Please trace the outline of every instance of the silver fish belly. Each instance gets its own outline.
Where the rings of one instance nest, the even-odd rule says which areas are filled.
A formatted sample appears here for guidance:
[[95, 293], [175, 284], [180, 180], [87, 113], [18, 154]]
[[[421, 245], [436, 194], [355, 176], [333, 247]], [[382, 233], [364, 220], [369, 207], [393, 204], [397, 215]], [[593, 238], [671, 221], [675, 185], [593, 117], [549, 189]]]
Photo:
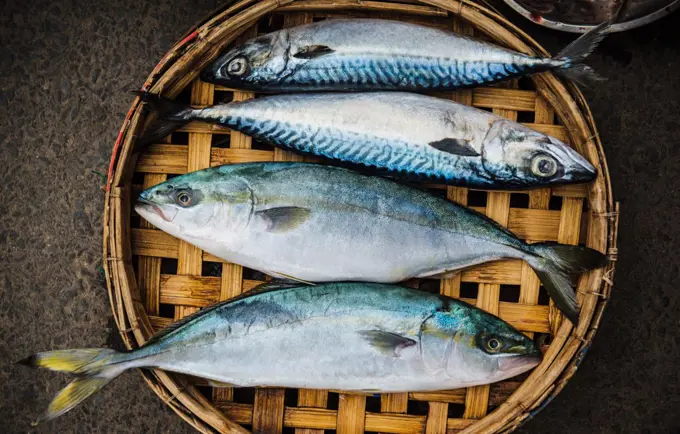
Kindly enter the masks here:
[[266, 91], [353, 90], [394, 90], [455, 89], [491, 83], [513, 77], [549, 70], [560, 72], [578, 79], [593, 73], [580, 63], [597, 45], [608, 25], [600, 26], [569, 46], [554, 58], [533, 57], [448, 31], [397, 21], [369, 19], [338, 19], [323, 21], [282, 30], [255, 38], [230, 50], [215, 61], [202, 74], [203, 80], [228, 86]]

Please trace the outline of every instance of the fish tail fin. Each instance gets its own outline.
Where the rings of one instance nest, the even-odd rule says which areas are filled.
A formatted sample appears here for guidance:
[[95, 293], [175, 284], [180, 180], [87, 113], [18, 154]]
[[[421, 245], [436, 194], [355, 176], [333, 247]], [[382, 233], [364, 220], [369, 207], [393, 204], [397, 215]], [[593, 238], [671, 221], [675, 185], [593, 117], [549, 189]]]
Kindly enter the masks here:
[[558, 75], [571, 80], [579, 84], [586, 86], [592, 83], [605, 80], [605, 78], [596, 73], [592, 68], [582, 63], [586, 57], [590, 55], [602, 40], [606, 34], [612, 23], [609, 21], [605, 21], [581, 36], [553, 57], [553, 60], [562, 62], [562, 66], [558, 67], [555, 71]]
[[152, 143], [160, 140], [167, 136], [193, 119], [197, 111], [189, 105], [182, 103], [154, 94], [144, 91], [134, 91], [141, 99], [158, 117], [147, 127], [142, 136], [137, 141], [137, 147], [145, 147]]
[[534, 256], [527, 259], [556, 305], [574, 325], [578, 325], [579, 313], [579, 308], [574, 291], [571, 286], [570, 274], [586, 271], [602, 267], [608, 262], [606, 255], [588, 247], [568, 245], [553, 243], [537, 243], [529, 246]]
[[35, 354], [16, 363], [36, 368], [42, 368], [55, 371], [66, 372], [78, 375], [78, 377], [70, 383], [57, 394], [50, 404], [45, 414], [36, 421], [34, 425], [53, 419], [67, 412], [98, 391], [128, 368], [123, 362], [127, 361], [127, 354], [108, 349], [75, 349], [44, 352]]

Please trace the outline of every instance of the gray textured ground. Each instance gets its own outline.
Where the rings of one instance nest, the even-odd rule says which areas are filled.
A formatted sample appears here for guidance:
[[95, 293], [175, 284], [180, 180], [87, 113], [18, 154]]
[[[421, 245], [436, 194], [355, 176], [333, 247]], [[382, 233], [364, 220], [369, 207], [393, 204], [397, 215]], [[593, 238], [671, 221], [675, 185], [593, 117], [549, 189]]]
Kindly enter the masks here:
[[[87, 346], [117, 345], [100, 267], [103, 196], [99, 189], [101, 181], [91, 170], [105, 171], [114, 139], [132, 99], [125, 90], [140, 84], [161, 56], [186, 29], [216, 6], [218, 1], [59, 1], [12, 0], [2, 3], [0, 17], [0, 147], [4, 171], [0, 171], [0, 415], [4, 432], [32, 432], [29, 422], [41, 412], [66, 379], [53, 373], [32, 371], [8, 364], [38, 350]], [[677, 370], [680, 353], [678, 261], [680, 195], [678, 188], [680, 125], [679, 14], [646, 28], [610, 38], [590, 63], [610, 80], [587, 94], [608, 155], [615, 195], [621, 201], [620, 252], [615, 291], [600, 331], [580, 370], [559, 398], [521, 430], [527, 433], [608, 432], [680, 432], [680, 399]], [[191, 432], [191, 428], [169, 410], [148, 390], [137, 373], [128, 373], [69, 414], [36, 430], [42, 432], [66, 433], [125, 432]], [[531, 26], [509, 15], [554, 52], [572, 37]]]

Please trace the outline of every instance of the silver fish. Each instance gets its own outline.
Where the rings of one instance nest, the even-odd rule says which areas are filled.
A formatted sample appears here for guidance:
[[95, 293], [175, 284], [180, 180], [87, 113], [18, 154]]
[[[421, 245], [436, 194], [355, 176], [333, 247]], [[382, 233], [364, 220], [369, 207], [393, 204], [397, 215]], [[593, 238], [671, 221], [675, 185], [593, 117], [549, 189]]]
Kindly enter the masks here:
[[19, 362], [26, 365], [76, 374], [77, 378], [56, 396], [41, 420], [49, 420], [66, 412], [103, 387], [123, 372], [133, 368], [155, 368], [192, 375], [235, 386], [270, 386], [379, 392], [427, 391], [458, 388], [495, 382], [523, 373], [540, 363], [542, 354], [534, 342], [502, 320], [467, 304], [447, 297], [395, 286], [363, 283], [341, 283], [307, 286], [265, 288], [209, 307], [170, 326], [138, 349], [122, 353], [108, 349], [81, 349], [44, 352], [33, 355]]
[[500, 225], [475, 211], [417, 189], [401, 185], [385, 178], [365, 176], [343, 168], [303, 163], [249, 163], [211, 168], [173, 178], [141, 193], [135, 208], [138, 213], [156, 227], [225, 260], [267, 273], [273, 276], [309, 282], [352, 281], [395, 283], [411, 278], [436, 276], [474, 265], [505, 258], [523, 259], [533, 267], [556, 304], [575, 325], [578, 320], [578, 306], [567, 274], [603, 266], [605, 258], [600, 252], [584, 247], [546, 243], [526, 244]]
[[587, 160], [559, 140], [488, 112], [440, 98], [401, 92], [374, 92], [370, 93], [314, 93], [271, 96], [199, 109], [150, 94], [142, 94], [144, 100], [161, 113], [164, 120], [155, 123], [140, 141], [153, 142], [168, 134], [169, 130], [192, 120], [197, 120], [220, 124], [245, 133], [261, 141], [302, 153], [324, 157], [345, 163], [376, 168], [385, 172], [413, 178], [434, 180], [450, 184], [489, 189], [509, 189], [592, 181], [597, 171]]
[[282, 30], [254, 38], [220, 56], [201, 73], [202, 80], [231, 87], [265, 91], [358, 90], [399, 90], [454, 89], [480, 85], [544, 71], [552, 71], [579, 82], [597, 78], [592, 69], [582, 63], [602, 39], [610, 23], [604, 23], [582, 36], [552, 58], [533, 57], [451, 32], [404, 22], [372, 19], [333, 19]]

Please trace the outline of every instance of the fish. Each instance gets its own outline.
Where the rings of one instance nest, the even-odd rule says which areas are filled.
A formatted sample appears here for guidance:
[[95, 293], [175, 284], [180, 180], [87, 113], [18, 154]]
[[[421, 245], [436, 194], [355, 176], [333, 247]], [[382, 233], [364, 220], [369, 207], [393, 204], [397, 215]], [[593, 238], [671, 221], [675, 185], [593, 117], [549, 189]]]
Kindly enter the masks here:
[[140, 93], [144, 101], [161, 116], [140, 139], [140, 146], [157, 141], [185, 123], [195, 120], [218, 124], [248, 134], [257, 140], [300, 153], [323, 157], [346, 165], [366, 168], [378, 173], [413, 180], [423, 180], [484, 189], [515, 189], [592, 181], [598, 172], [589, 161], [560, 140], [489, 112], [441, 98], [402, 92], [363, 92], [359, 93], [312, 93], [276, 95], [202, 108], [195, 108], [151, 93]]
[[169, 326], [136, 350], [121, 352], [104, 348], [60, 350], [38, 353], [21, 360], [19, 364], [74, 374], [78, 377], [58, 393], [39, 422], [47, 421], [65, 413], [99, 390], [125, 371], [135, 368], [153, 368], [205, 378], [214, 383], [236, 387], [270, 386], [298, 388], [333, 389], [365, 393], [443, 390], [492, 383], [516, 376], [533, 368], [542, 361], [542, 352], [533, 341], [501, 319], [459, 300], [410, 288], [372, 283], [329, 283], [315, 286], [273, 283], [256, 288], [241, 296], [208, 307]]
[[201, 80], [233, 88], [267, 92], [298, 92], [316, 90], [349, 91], [364, 90], [449, 90], [489, 84], [516, 77], [547, 71], [551, 71], [582, 84], [602, 79], [591, 68], [582, 63], [603, 38], [612, 23], [604, 22], [579, 38], [552, 58], [531, 56], [452, 32], [405, 22], [377, 19], [330, 19], [278, 31], [253, 38], [221, 55], [201, 72]]
[[546, 243], [527, 244], [502, 226], [480, 213], [424, 191], [380, 177], [369, 176], [343, 168], [310, 163], [288, 162], [262, 162], [219, 166], [178, 176], [141, 192], [135, 204], [136, 212], [155, 227], [225, 260], [280, 278], [311, 282], [357, 281], [383, 283], [398, 283], [409, 279], [441, 276], [478, 264], [504, 259], [522, 259], [533, 268], [555, 303], [572, 323], [578, 324], [579, 309], [570, 280], [570, 274], [601, 267], [606, 263], [606, 255], [587, 247]]

